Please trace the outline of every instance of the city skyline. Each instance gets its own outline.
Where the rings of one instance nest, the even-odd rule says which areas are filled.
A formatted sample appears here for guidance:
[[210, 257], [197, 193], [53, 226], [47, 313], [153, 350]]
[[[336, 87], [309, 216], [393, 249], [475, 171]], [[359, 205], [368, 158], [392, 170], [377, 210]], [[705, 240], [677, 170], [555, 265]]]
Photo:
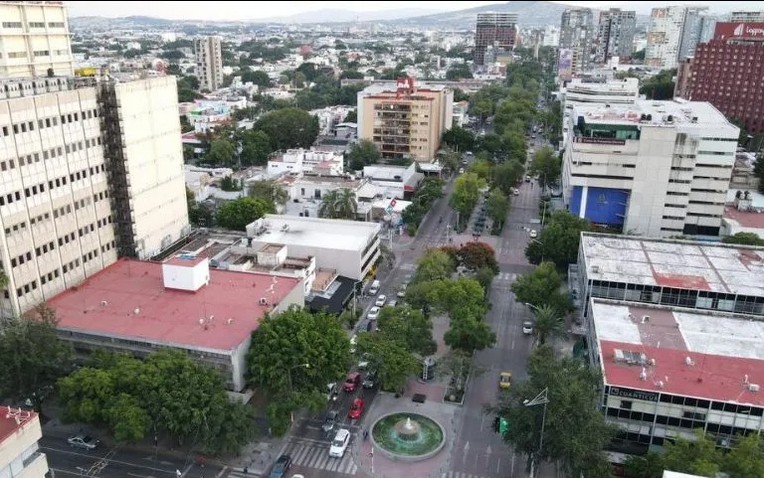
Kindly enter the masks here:
[[[279, 2], [240, 2], [226, 1], [215, 3], [215, 10], [210, 10], [208, 2], [174, 2], [160, 1], [156, 2], [80, 1], [65, 2], [72, 17], [91, 16], [101, 16], [110, 18], [139, 15], [176, 20], [190, 20], [201, 19], [213, 21], [244, 21], [263, 20], [326, 10], [332, 10], [362, 13], [389, 13], [384, 17], [391, 20], [390, 12], [400, 8], [402, 17], [448, 12], [501, 3], [494, 1], [458, 1], [452, 2], [430, 1], [407, 2], [399, 1], [384, 2], [380, 1], [361, 2], [331, 1], [308, 2], [304, 1], [290, 2], [288, 15], [284, 14], [283, 4]], [[619, 1], [597, 3], [584, 1], [554, 2], [575, 7], [589, 7], [601, 10], [612, 8], [623, 8], [636, 10], [638, 14], [648, 14], [652, 8], [665, 6], [671, 4], [683, 4], [688, 2], [647, 1], [638, 3]], [[749, 1], [725, 2], [702, 2], [693, 2], [693, 5], [708, 5], [712, 13], [723, 13], [738, 10], [761, 10], [761, 2]]]

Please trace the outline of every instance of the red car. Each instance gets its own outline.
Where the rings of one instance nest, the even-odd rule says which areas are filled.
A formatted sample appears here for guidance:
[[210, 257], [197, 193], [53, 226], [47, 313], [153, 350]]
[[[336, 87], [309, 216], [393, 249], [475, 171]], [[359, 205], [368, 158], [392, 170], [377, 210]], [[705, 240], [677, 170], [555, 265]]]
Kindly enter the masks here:
[[363, 413], [365, 404], [363, 399], [357, 397], [353, 402], [349, 411], [348, 416], [351, 419], [360, 419]]
[[352, 372], [348, 374], [343, 387], [344, 391], [350, 393], [354, 392], [360, 385], [361, 381], [361, 374], [358, 372]]

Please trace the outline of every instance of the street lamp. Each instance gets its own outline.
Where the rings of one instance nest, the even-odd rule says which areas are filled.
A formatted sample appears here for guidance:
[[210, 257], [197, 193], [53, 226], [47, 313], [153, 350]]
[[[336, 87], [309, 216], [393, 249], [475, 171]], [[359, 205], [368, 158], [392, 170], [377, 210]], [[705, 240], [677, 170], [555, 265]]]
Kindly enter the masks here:
[[[523, 406], [530, 407], [541, 405], [543, 405], [542, 421], [539, 442], [539, 446], [536, 457], [531, 460], [531, 472], [530, 474], [531, 478], [535, 478], [537, 469], [536, 462], [541, 460], [541, 456], [543, 448], [543, 443], [545, 424], [545, 419], [547, 408], [547, 404], [549, 403], [548, 394], [548, 387], [542, 390], [538, 395], [531, 400], [523, 400]], [[530, 306], [532, 304], [526, 304]]]
[[[289, 368], [287, 373], [289, 389], [290, 393], [293, 391], [293, 387], [292, 376], [291, 374], [293, 369], [300, 368], [306, 368], [304, 369], [310, 368], [310, 363], [301, 363], [303, 364], [298, 364]], [[293, 424], [294, 421], [293, 411], [290, 411], [290, 419]]]

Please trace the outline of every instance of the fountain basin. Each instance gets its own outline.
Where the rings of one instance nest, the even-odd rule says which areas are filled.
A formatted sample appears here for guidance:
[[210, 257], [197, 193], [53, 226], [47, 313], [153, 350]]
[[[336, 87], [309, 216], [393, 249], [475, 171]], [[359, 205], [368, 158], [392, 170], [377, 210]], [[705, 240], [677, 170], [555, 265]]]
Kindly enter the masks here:
[[375, 421], [371, 428], [371, 440], [376, 449], [392, 460], [411, 463], [421, 461], [433, 457], [444, 447], [446, 435], [444, 428], [436, 421], [422, 414], [410, 412], [396, 412], [384, 415]]

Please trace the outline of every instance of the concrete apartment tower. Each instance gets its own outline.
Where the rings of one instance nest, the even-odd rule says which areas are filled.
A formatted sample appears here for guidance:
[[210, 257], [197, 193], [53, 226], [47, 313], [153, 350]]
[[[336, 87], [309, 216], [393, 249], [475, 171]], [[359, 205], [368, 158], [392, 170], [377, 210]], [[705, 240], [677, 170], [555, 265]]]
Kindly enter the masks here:
[[517, 37], [517, 27], [518, 15], [515, 13], [481, 13], [477, 15], [475, 38], [474, 65], [481, 66], [485, 65], [486, 50], [490, 47], [494, 49], [506, 52], [510, 52], [514, 49]]
[[55, 75], [73, 75], [73, 64], [67, 15], [63, 1], [2, 1], [0, 5], [0, 78], [44, 76], [51, 72]]
[[196, 62], [196, 72], [202, 90], [214, 91], [221, 87], [223, 82], [222, 61], [222, 49], [221, 38], [216, 36], [208, 36], [194, 39], [194, 43]]
[[595, 29], [592, 10], [588, 8], [571, 8], [564, 11], [561, 18], [560, 41], [560, 56], [570, 55], [571, 61], [571, 70], [574, 75], [580, 74], [588, 68], [591, 62], [593, 44]]
[[611, 9], [600, 13], [597, 39], [596, 60], [599, 63], [603, 63], [609, 60], [613, 57], [628, 58], [632, 56], [634, 49], [634, 34], [636, 26], [636, 11], [626, 11], [616, 8]]
[[680, 61], [694, 53], [695, 47], [708, 28], [704, 26], [708, 23], [702, 15], [709, 7], [683, 6], [670, 6], [663, 8], [652, 8], [648, 33], [645, 60], [646, 65], [664, 68], [675, 68]]

